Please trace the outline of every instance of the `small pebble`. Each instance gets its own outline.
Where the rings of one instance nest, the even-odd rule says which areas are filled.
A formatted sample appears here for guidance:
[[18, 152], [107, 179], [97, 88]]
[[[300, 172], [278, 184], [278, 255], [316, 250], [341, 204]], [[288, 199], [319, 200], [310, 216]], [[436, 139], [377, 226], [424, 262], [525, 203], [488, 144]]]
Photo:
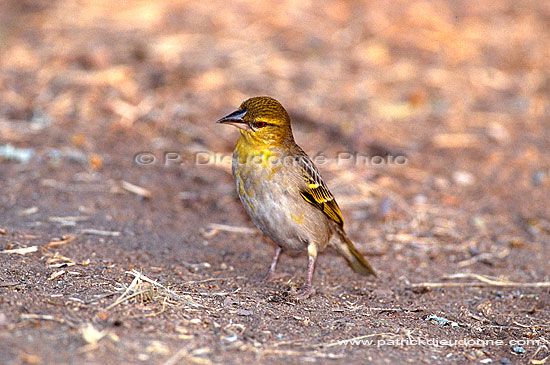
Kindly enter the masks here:
[[385, 197], [382, 201], [379, 208], [379, 216], [382, 218], [387, 217], [391, 212], [394, 206], [394, 202], [392, 199]]
[[243, 309], [239, 309], [238, 311], [237, 309], [237, 314], [241, 316], [249, 316], [253, 315], [253, 312], [249, 310]]
[[519, 346], [513, 346], [512, 349], [512, 351], [516, 353], [520, 353], [522, 354], [526, 353], [526, 351], [523, 347]]
[[442, 177], [436, 177], [434, 180], [434, 184], [438, 189], [443, 190], [448, 189], [450, 185], [450, 182], [446, 179]]
[[238, 336], [237, 335], [234, 335], [230, 336], [224, 337], [224, 340], [228, 342], [234, 342], [238, 340]]
[[458, 185], [463, 186], [468, 186], [473, 185], [475, 181], [475, 177], [470, 173], [466, 171], [455, 171], [452, 176], [453, 181]]
[[414, 197], [414, 203], [417, 204], [426, 204], [428, 200], [426, 196], [422, 194], [419, 194]]
[[547, 171], [539, 170], [535, 172], [534, 172], [532, 176], [532, 183], [534, 186], [538, 186], [542, 183], [547, 179], [548, 175], [546, 172]]
[[449, 325], [454, 328], [459, 327], [459, 325], [457, 322], [451, 321], [443, 317], [439, 317], [435, 315], [431, 315], [427, 317], [426, 320], [432, 320], [436, 321], [439, 325], [443, 326], [445, 325]]
[[34, 153], [33, 149], [22, 148], [18, 148], [8, 143], [7, 145], [0, 146], [0, 159], [10, 160], [22, 163], [26, 163], [30, 160]]

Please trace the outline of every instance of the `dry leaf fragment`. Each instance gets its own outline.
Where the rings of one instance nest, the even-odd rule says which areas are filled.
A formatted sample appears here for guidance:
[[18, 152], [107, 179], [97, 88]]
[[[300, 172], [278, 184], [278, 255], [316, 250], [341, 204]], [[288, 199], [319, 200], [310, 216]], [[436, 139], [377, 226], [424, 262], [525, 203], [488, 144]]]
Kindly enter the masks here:
[[91, 154], [89, 157], [89, 163], [92, 168], [97, 171], [98, 170], [100, 170], [103, 165], [103, 158], [99, 155], [95, 154]]
[[91, 323], [89, 323], [85, 325], [87, 326], [82, 327], [80, 332], [83, 338], [88, 344], [94, 345], [98, 343], [107, 333], [107, 331], [100, 331], [95, 328]]
[[24, 255], [28, 253], [36, 252], [38, 249], [38, 247], [36, 246], [32, 246], [30, 247], [15, 249], [10, 249], [2, 251], [0, 251], [0, 253], [12, 253], [17, 254]]
[[20, 356], [21, 360], [25, 363], [32, 364], [37, 364], [41, 363], [41, 360], [39, 356], [33, 354], [21, 353]]
[[81, 262], [78, 262], [68, 257], [63, 256], [58, 253], [55, 253], [54, 255], [47, 259], [46, 264], [51, 268], [68, 267], [76, 265], [85, 266], [89, 265], [90, 263], [90, 259], [87, 259]]
[[31, 215], [37, 212], [38, 212], [38, 207], [34, 206], [20, 211], [19, 210], [18, 215], [21, 216]]

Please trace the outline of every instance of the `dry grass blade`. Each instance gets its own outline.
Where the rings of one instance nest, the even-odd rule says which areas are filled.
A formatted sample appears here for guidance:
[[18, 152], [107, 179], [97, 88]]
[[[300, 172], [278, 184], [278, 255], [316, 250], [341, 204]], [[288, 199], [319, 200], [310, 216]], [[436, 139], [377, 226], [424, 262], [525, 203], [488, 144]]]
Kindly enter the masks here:
[[66, 273], [66, 271], [65, 270], [62, 270], [55, 272], [46, 280], [51, 281], [62, 275]]
[[152, 197], [152, 193], [148, 190], [144, 188], [130, 183], [125, 181], [121, 181], [121, 185], [123, 189], [130, 192], [142, 197], [146, 199], [150, 199]]
[[161, 288], [171, 295], [174, 298], [182, 302], [184, 302], [192, 306], [197, 307], [204, 307], [197, 303], [181, 297], [175, 293], [175, 292], [159, 283], [158, 282], [147, 277], [143, 275], [135, 270], [132, 270], [132, 272], [126, 272], [133, 275], [139, 275], [140, 279], [154, 285], [155, 286]]
[[500, 287], [520, 287], [543, 288], [550, 287], [550, 282], [531, 282], [525, 283], [508, 281], [490, 278], [478, 274], [468, 273], [457, 273], [459, 274], [447, 275], [441, 278], [445, 280], [462, 279], [472, 279], [480, 281], [478, 282], [428, 282], [411, 284], [410, 287], [415, 288], [423, 287], [424, 288], [456, 287], [487, 287], [491, 286]]
[[24, 255], [28, 253], [32, 253], [38, 251], [38, 247], [36, 246], [30, 246], [32, 247], [28, 247], [16, 249], [11, 249], [0, 251], [0, 253], [15, 254]]
[[[157, 296], [179, 301], [197, 308], [203, 308], [203, 306], [189, 299], [181, 297], [173, 291], [158, 282], [147, 277], [133, 269], [131, 272], [126, 272], [126, 273], [134, 276], [134, 278], [130, 285], [124, 291], [113, 303], [106, 308], [106, 310], [110, 309], [125, 301], [139, 296], [151, 297]], [[145, 282], [152, 285], [144, 288], [143, 287], [142, 282]]]
[[495, 253], [482, 253], [471, 258], [457, 263], [458, 268], [459, 267], [465, 267], [473, 264], [480, 261], [489, 261], [492, 259], [503, 259], [509, 256], [511, 250], [507, 248], [505, 249]]
[[139, 280], [139, 276], [135, 276], [133, 280], [130, 285], [126, 289], [115, 301], [115, 302], [108, 306], [106, 309], [107, 310], [112, 308], [119, 304], [128, 299], [127, 296], [133, 288], [135, 288]]
[[550, 357], [550, 355], [545, 357], [545, 358], [538, 360], [535, 359], [541, 350], [546, 349], [547, 351], [548, 347], [545, 345], [541, 346], [540, 345], [532, 356], [530, 362], [531, 364], [540, 365], [545, 364]]
[[115, 237], [120, 236], [121, 232], [115, 231], [107, 231], [92, 229], [83, 229], [79, 232], [82, 234], [98, 235], [103, 236], [111, 236]]
[[550, 355], [540, 360], [532, 359], [531, 359], [530, 363], [535, 365], [539, 365], [546, 364], [546, 362], [550, 359]]
[[246, 227], [242, 227], [226, 225], [223, 224], [209, 223], [206, 230], [202, 230], [202, 235], [206, 238], [210, 238], [215, 236], [221, 231], [245, 234], [254, 234], [258, 232], [256, 229]]
[[202, 358], [191, 355], [186, 348], [182, 348], [168, 359], [163, 365], [174, 365], [184, 363], [198, 364], [202, 364], [207, 365], [212, 364], [212, 361]]
[[65, 235], [61, 241], [52, 241], [41, 247], [41, 250], [44, 250], [46, 248], [63, 245], [67, 244], [75, 240], [76, 238], [76, 236], [68, 235], [66, 237]]
[[69, 267], [75, 265], [86, 266], [90, 264], [90, 259], [87, 259], [81, 262], [78, 262], [68, 257], [63, 256], [56, 252], [56, 253], [52, 255], [46, 252], [44, 256], [52, 256], [47, 259], [46, 264], [51, 268]]
[[47, 219], [51, 222], [58, 223], [68, 225], [74, 225], [78, 222], [80, 222], [88, 220], [90, 218], [83, 216], [67, 216], [63, 217], [59, 216], [52, 216]]
[[62, 318], [58, 318], [51, 315], [35, 314], [22, 314], [19, 319], [40, 320], [53, 321], [68, 325], [74, 328], [74, 324]]

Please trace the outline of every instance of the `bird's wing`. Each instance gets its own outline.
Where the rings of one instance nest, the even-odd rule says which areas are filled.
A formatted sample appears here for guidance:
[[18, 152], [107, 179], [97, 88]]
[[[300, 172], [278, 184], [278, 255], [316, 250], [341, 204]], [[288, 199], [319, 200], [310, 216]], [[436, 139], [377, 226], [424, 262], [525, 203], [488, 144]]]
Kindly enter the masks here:
[[308, 186], [300, 192], [303, 199], [320, 210], [328, 217], [342, 227], [343, 227], [343, 219], [342, 214], [336, 201], [331, 193], [326, 186], [316, 167], [307, 155], [300, 149], [299, 153], [296, 156], [296, 161], [302, 172], [303, 176]]

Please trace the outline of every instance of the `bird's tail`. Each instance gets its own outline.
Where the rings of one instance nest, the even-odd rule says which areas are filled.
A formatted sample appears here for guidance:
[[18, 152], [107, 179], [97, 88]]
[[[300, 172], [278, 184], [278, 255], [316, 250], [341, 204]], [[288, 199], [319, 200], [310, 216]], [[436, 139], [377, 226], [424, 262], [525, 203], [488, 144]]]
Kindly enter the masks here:
[[361, 254], [357, 250], [349, 239], [344, 232], [339, 229], [335, 232], [335, 237], [330, 241], [330, 245], [336, 249], [344, 258], [347, 262], [350, 267], [356, 272], [366, 276], [372, 275], [373, 276], [377, 276], [375, 271]]

